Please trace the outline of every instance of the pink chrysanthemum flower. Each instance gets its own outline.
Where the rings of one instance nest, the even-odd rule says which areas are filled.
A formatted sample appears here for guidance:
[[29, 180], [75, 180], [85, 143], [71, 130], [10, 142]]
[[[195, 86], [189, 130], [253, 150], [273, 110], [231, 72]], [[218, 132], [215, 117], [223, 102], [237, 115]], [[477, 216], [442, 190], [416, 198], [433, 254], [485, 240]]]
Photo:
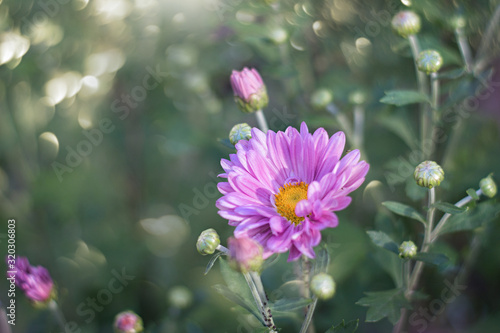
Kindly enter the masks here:
[[219, 191], [224, 195], [215, 203], [219, 210], [219, 215], [228, 220], [229, 224], [236, 227], [234, 234], [237, 238], [246, 236], [257, 240], [264, 248], [264, 259], [275, 253], [283, 253], [289, 251], [289, 261], [295, 260], [303, 254], [311, 258], [316, 257], [313, 248], [321, 242], [321, 229], [337, 227], [339, 218], [332, 212], [344, 209], [350, 204], [351, 200], [347, 195], [362, 184], [370, 166], [364, 161], [359, 161], [360, 155], [359, 150], [353, 150], [341, 158], [345, 143], [344, 132], [338, 132], [330, 138], [324, 129], [320, 128], [312, 134], [308, 131], [307, 124], [301, 123], [300, 133], [290, 126], [285, 132], [276, 132], [269, 131], [265, 134], [256, 128], [252, 128], [252, 137], [249, 141], [243, 140], [236, 144], [237, 154], [230, 154], [230, 160], [222, 159], [221, 164], [225, 172], [219, 176], [229, 180], [218, 184]]
[[26, 257], [18, 256], [15, 261], [15, 267], [9, 270], [15, 271], [15, 283], [20, 289], [24, 291], [27, 298], [35, 302], [47, 302], [53, 295], [53, 290], [54, 284], [47, 269], [41, 266], [31, 266], [27, 258]]

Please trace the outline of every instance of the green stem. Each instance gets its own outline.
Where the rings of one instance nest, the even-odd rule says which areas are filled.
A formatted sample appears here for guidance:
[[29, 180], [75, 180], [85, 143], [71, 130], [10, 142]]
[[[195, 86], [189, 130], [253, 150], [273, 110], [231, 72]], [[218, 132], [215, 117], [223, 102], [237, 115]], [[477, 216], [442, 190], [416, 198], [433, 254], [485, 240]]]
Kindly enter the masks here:
[[267, 132], [269, 129], [266, 119], [262, 110], [257, 110], [255, 113], [259, 127], [264, 133], [268, 133]]
[[276, 328], [272, 315], [271, 311], [269, 307], [268, 300], [259, 274], [255, 272], [251, 272], [250, 275], [255, 285], [260, 298], [263, 304], [264, 317], [267, 319], [266, 323], [270, 329], [270, 332], [275, 332]]
[[216, 248], [216, 250], [220, 251], [221, 252], [225, 255], [228, 255], [229, 254], [229, 250], [225, 247], [219, 244]]
[[317, 297], [313, 297], [313, 301], [312, 304], [309, 305], [305, 320], [304, 321], [301, 328], [300, 333], [304, 333], [308, 332], [309, 327], [312, 321], [312, 319], [316, 305], [318, 300]]
[[[432, 232], [430, 241], [433, 242], [438, 238], [440, 230], [441, 230], [447, 221], [451, 216], [451, 214], [447, 213], [440, 219], [440, 220], [436, 227]], [[474, 199], [470, 196], [466, 196], [455, 204], [455, 206], [460, 207], [462, 207]], [[483, 194], [481, 189], [480, 189], [476, 191], [477, 196], [481, 196]]]
[[51, 300], [49, 303], [49, 308], [53, 314], [55, 318], [63, 332], [66, 331], [66, 321], [63, 314], [55, 300]]
[[461, 54], [466, 68], [466, 70], [469, 74], [472, 70], [472, 53], [466, 38], [463, 28], [456, 28], [455, 30], [455, 34]]
[[259, 294], [251, 276], [250, 273], [246, 272], [248, 273], [243, 273], [243, 274], [252, 294], [252, 295], [257, 306], [258, 310], [262, 317], [263, 322], [266, 323], [266, 320], [263, 308], [263, 304]]

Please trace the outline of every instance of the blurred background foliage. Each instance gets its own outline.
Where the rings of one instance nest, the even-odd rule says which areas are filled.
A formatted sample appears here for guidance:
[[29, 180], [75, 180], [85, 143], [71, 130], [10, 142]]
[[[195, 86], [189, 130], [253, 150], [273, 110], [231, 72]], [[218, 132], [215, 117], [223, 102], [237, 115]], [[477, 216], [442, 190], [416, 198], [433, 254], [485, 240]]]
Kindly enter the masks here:
[[[210, 288], [222, 280], [217, 269], [203, 276], [207, 259], [196, 252], [195, 243], [200, 231], [213, 226], [225, 240], [234, 231], [216, 213], [215, 176], [221, 171], [220, 160], [232, 151], [219, 143], [235, 123], [247, 122], [255, 127], [254, 117], [238, 112], [229, 83], [230, 70], [257, 67], [267, 85], [271, 104], [265, 111], [272, 130], [281, 130], [307, 120], [310, 128], [325, 127], [331, 134], [342, 128], [328, 112], [312, 108], [310, 101], [314, 90], [329, 88], [339, 109], [350, 119], [353, 108], [349, 96], [360, 90], [366, 99], [365, 155], [371, 165], [366, 184], [354, 194], [353, 204], [340, 214], [340, 227], [323, 232], [332, 256], [331, 274], [336, 278], [338, 291], [334, 299], [320, 304], [314, 319], [319, 332], [337, 323], [360, 318], [360, 332], [389, 332], [390, 322], [364, 323], [366, 309], [354, 303], [367, 291], [392, 289], [389, 254], [372, 246], [364, 230], [379, 228], [401, 240], [419, 226], [390, 214], [379, 203], [393, 198], [420, 207], [422, 194], [409, 178], [417, 162], [409, 159], [418, 133], [417, 109], [413, 105], [398, 108], [379, 103], [385, 91], [398, 88], [415, 89], [416, 80], [408, 42], [391, 32], [390, 21], [394, 14], [410, 5], [410, 0], [327, 0], [281, 1], [272, 7], [258, 0], [2, 0], [0, 6], [0, 214], [3, 226], [9, 217], [17, 220], [17, 254], [28, 256], [32, 264], [47, 266], [59, 289], [59, 302], [68, 321], [73, 321], [82, 332], [110, 332], [115, 313], [129, 308], [139, 313], [150, 332], [252, 332], [255, 323]], [[484, 101], [474, 97], [479, 81], [470, 77], [443, 82], [443, 98], [454, 104], [471, 95], [477, 106], [460, 126], [451, 152], [436, 151], [447, 177], [437, 193], [443, 201], [456, 202], [490, 172], [500, 174], [499, 97], [495, 87]], [[491, 65], [498, 57], [498, 28], [485, 47], [480, 46], [498, 1], [445, 1], [413, 0], [410, 8], [420, 14], [424, 26], [419, 37], [423, 48], [433, 47], [443, 54], [445, 71], [464, 67], [449, 20], [458, 13], [466, 18], [465, 34], [477, 58]], [[500, 245], [494, 236], [500, 232], [496, 218], [468, 277], [468, 289], [430, 324], [434, 332], [490, 332], [500, 324]], [[453, 260], [443, 269], [426, 269], [424, 279], [431, 297], [441, 293], [443, 277], [452, 278], [467, 251], [472, 233], [454, 233], [439, 243]], [[59, 332], [48, 311], [34, 310], [18, 291], [17, 332]], [[134, 277], [112, 300], [94, 312], [96, 318], [77, 310], [90, 309], [88, 298], [96, 298], [118, 271]], [[292, 277], [293, 267], [282, 255], [275, 267], [263, 272], [264, 285], [272, 292]], [[278, 319], [279, 326], [289, 333], [295, 318]], [[6, 226], [0, 232], [2, 252], [6, 249]], [[5, 279], [0, 280], [1, 291], [8, 289]], [[500, 82], [500, 76], [493, 73], [492, 82]], [[0, 301], [7, 302], [6, 293], [1, 292]]]

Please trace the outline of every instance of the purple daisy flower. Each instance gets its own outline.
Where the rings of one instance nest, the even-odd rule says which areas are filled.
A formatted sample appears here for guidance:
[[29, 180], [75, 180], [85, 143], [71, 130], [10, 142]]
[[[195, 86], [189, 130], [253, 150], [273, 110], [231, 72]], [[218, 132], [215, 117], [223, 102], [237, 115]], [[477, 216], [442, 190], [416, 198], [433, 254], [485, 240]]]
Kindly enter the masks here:
[[343, 132], [338, 132], [329, 138], [327, 133], [322, 127], [311, 134], [303, 121], [299, 132], [290, 126], [285, 132], [276, 132], [269, 131], [265, 134], [257, 128], [252, 128], [252, 137], [249, 141], [243, 140], [236, 144], [237, 154], [230, 154], [230, 160], [222, 159], [221, 164], [225, 172], [219, 176], [229, 181], [218, 183], [219, 190], [223, 195], [216, 203], [219, 215], [228, 220], [229, 224], [236, 227], [234, 233], [235, 237], [249, 237], [258, 241], [264, 248], [263, 257], [267, 258], [274, 253], [283, 253], [289, 251], [289, 261], [295, 260], [303, 254], [311, 258], [316, 257], [313, 248], [321, 242], [321, 229], [337, 227], [339, 218], [332, 212], [344, 209], [350, 204], [351, 200], [347, 195], [359, 187], [363, 182], [370, 166], [364, 161], [359, 161], [360, 155], [358, 150], [351, 151], [341, 158], [345, 143], [345, 136]]
[[53, 282], [47, 269], [41, 266], [35, 267], [31, 265], [26, 257], [18, 256], [15, 261], [15, 271], [17, 271], [15, 275], [15, 284], [25, 293], [26, 297], [32, 301], [39, 302], [46, 302], [51, 298], [53, 289]]

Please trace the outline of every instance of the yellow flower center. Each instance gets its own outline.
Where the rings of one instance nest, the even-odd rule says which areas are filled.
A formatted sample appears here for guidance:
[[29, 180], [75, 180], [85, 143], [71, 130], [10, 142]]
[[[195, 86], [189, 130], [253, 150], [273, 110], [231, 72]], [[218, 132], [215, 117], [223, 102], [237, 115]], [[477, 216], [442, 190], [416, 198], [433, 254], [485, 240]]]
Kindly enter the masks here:
[[275, 195], [275, 203], [278, 213], [296, 226], [301, 223], [304, 219], [304, 217], [300, 217], [295, 214], [295, 208], [298, 202], [302, 200], [307, 199], [307, 195], [308, 185], [302, 182], [295, 184], [287, 184], [280, 188], [279, 193]]

